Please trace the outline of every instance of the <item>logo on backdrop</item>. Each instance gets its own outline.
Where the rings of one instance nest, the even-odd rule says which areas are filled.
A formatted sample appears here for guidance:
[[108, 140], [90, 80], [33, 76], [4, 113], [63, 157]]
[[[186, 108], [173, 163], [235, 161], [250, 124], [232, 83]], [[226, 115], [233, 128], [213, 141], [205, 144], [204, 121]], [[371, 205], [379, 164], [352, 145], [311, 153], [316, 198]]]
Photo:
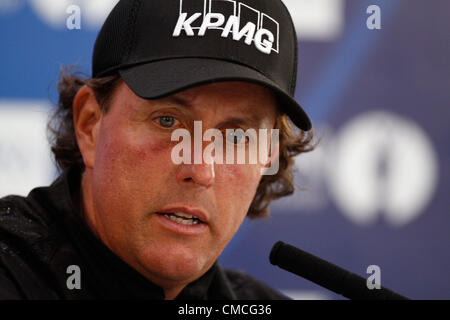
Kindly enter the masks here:
[[331, 201], [343, 215], [356, 225], [367, 226], [377, 222], [382, 218], [389, 225], [401, 227], [414, 221], [426, 212], [428, 206], [434, 197], [438, 182], [439, 164], [435, 148], [427, 133], [414, 121], [387, 111], [371, 111], [360, 114], [342, 125], [337, 132], [324, 128], [319, 130], [322, 140], [316, 151], [295, 158], [297, 171], [295, 180], [298, 184], [306, 187], [306, 191], [296, 191], [296, 195], [285, 199], [274, 205], [284, 212], [288, 212], [287, 207], [321, 212]]
[[368, 224], [376, 220], [377, 216], [382, 215], [393, 225], [404, 225], [418, 217], [424, 210], [431, 200], [437, 183], [437, 158], [433, 147], [425, 131], [414, 122], [402, 117], [386, 112], [375, 111], [363, 114], [355, 118], [345, 125], [334, 144], [336, 149], [333, 153], [333, 169], [329, 171], [331, 192], [336, 204], [346, 216], [356, 223], [361, 224]]
[[243, 41], [248, 45], [254, 45], [257, 50], [266, 54], [279, 53], [279, 23], [269, 15], [258, 10], [244, 3], [232, 0], [180, 0], [180, 4], [179, 17], [173, 33], [173, 37], [178, 37], [183, 34], [191, 37], [196, 36], [203, 37], [210, 29], [222, 30], [220, 37], [227, 38], [231, 38], [235, 41]]
[[47, 185], [53, 180], [54, 170], [51, 160], [48, 143], [46, 139], [46, 124], [48, 107], [46, 107], [45, 102], [37, 101], [28, 101], [0, 100], [0, 197], [12, 194], [16, 194], [24, 196], [33, 188], [40, 185]]

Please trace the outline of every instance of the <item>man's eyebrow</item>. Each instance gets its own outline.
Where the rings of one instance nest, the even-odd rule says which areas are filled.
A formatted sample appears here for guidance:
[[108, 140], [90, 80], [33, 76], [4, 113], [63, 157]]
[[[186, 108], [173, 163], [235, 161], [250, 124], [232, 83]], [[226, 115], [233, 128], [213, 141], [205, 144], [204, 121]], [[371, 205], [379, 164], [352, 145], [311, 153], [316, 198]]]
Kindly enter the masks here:
[[233, 125], [240, 125], [245, 127], [257, 129], [259, 127], [261, 123], [261, 119], [257, 117], [239, 116], [232, 116], [234, 117], [230, 117], [225, 120], [220, 122], [217, 126], [218, 128], [223, 127], [223, 126], [232, 124]]

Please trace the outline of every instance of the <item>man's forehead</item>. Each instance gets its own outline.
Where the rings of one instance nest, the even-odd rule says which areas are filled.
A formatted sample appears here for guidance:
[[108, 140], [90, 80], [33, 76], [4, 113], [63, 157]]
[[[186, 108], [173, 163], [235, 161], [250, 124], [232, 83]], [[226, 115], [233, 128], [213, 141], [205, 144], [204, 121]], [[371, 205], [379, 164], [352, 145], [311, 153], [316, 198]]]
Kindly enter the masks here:
[[[215, 111], [224, 114], [228, 114], [226, 122], [257, 125], [261, 123], [266, 118], [277, 113], [277, 102], [274, 93], [269, 89], [259, 85], [246, 82], [223, 82], [200, 86], [179, 92], [167, 97], [166, 101], [189, 109], [196, 110], [196, 107], [205, 107], [200, 101], [203, 97], [214, 96], [212, 101], [215, 105]], [[229, 115], [230, 111], [234, 114]], [[218, 98], [222, 100], [215, 100]]]

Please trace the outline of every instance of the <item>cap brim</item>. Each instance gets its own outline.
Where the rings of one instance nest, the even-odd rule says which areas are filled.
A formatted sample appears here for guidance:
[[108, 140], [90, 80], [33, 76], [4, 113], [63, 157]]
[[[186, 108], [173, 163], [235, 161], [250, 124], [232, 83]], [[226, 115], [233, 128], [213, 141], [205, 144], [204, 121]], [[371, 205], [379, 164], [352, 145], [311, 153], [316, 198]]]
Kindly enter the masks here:
[[141, 64], [118, 71], [125, 82], [135, 94], [144, 99], [157, 99], [197, 86], [215, 82], [234, 81], [241, 81], [259, 84], [269, 88], [273, 90], [277, 96], [282, 111], [286, 113], [294, 124], [299, 128], [305, 131], [309, 131], [312, 126], [309, 118], [302, 108], [289, 94], [284, 91], [274, 82], [259, 72], [248, 67], [231, 62], [221, 60], [202, 58], [175, 58], [177, 59], [162, 60], [154, 62]]

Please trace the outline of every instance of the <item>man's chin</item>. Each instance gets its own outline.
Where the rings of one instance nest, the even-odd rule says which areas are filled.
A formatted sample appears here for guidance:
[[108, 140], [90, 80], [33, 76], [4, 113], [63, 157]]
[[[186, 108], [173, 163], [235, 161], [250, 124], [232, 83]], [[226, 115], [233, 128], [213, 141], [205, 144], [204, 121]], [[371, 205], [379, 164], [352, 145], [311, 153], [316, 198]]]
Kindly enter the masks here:
[[150, 277], [147, 278], [160, 285], [164, 282], [183, 283], [188, 283], [194, 281], [206, 272], [215, 261], [208, 263], [205, 258], [202, 258], [198, 255], [184, 251], [180, 252], [174, 252], [174, 250], [163, 250], [157, 255], [149, 253], [140, 260], [141, 264], [145, 269]]

